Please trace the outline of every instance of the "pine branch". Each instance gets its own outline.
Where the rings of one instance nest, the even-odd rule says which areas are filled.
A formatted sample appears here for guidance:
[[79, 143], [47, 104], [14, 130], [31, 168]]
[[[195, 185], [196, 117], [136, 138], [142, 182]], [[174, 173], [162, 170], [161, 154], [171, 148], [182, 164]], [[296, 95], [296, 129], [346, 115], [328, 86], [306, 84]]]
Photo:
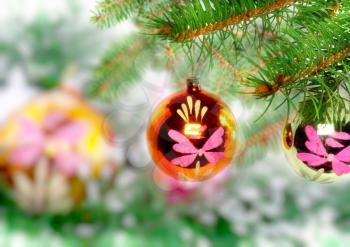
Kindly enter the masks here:
[[231, 73], [233, 77], [232, 76], [232, 80], [235, 80], [240, 79], [240, 81], [243, 81], [243, 76], [241, 72], [236, 69], [225, 59], [224, 55], [219, 52], [218, 50], [211, 46], [210, 47], [210, 48], [214, 56], [218, 61], [222, 69], [228, 69]]
[[91, 20], [101, 27], [110, 27], [115, 24], [122, 21], [127, 19], [132, 14], [143, 8], [144, 5], [151, 0], [105, 0], [97, 4], [96, 9]]
[[99, 97], [108, 101], [113, 100], [117, 94], [121, 92], [127, 86], [138, 80], [140, 77], [140, 70], [135, 63], [135, 60], [141, 58], [141, 53], [148, 47], [147, 40], [136, 35], [133, 35], [121, 43], [118, 43], [107, 53], [99, 67], [95, 70], [93, 78], [88, 87], [88, 94], [95, 97]]
[[152, 29], [151, 33], [162, 38], [173, 42], [182, 44], [191, 61], [198, 59], [193, 56], [199, 50], [198, 54], [212, 61], [213, 52], [211, 47], [215, 47], [218, 51], [225, 47], [232, 54], [252, 46], [260, 48], [264, 41], [270, 41], [278, 38], [284, 32], [280, 32], [285, 25], [292, 25], [291, 19], [296, 18], [295, 21], [306, 20], [316, 23], [332, 15], [340, 0], [332, 0], [328, 1], [320, 0], [307, 0], [303, 1], [289, 0], [260, 0], [234, 1], [191, 0], [187, 1], [182, 1], [170, 9], [165, 11], [163, 15], [146, 18], [144, 24]]
[[[250, 165], [266, 155], [266, 148], [273, 149], [280, 146], [281, 142], [281, 137], [280, 135], [287, 121], [286, 108], [275, 111], [270, 111], [257, 122], [256, 116], [261, 110], [261, 103], [251, 98], [241, 98], [240, 101], [244, 101], [245, 109], [252, 113], [250, 118], [245, 121], [241, 122], [240, 130], [241, 134], [239, 138], [241, 141], [237, 148], [235, 159], [239, 165]], [[294, 112], [290, 114], [291, 118], [296, 114]], [[271, 106], [276, 108], [276, 105]], [[260, 147], [264, 146], [264, 148]]]
[[[349, 35], [350, 31], [350, 2], [341, 3], [337, 0], [332, 9], [331, 14], [334, 14], [334, 7], [338, 10], [342, 5], [342, 12], [328, 19], [316, 23], [312, 21], [308, 24], [305, 19], [298, 17], [291, 20], [296, 23], [293, 28], [285, 31], [286, 34], [284, 38], [266, 47], [266, 53], [263, 59], [264, 67], [260, 69], [259, 73], [265, 80], [265, 84], [269, 89], [261, 88], [263, 94], [276, 91], [283, 86], [308, 76], [313, 75], [320, 71], [344, 58], [348, 55], [350, 47], [350, 39]], [[309, 14], [309, 11], [303, 11]]]
[[324, 57], [320, 58], [319, 62], [309, 68], [306, 68], [298, 73], [297, 75], [290, 75], [278, 74], [275, 78], [274, 84], [270, 85], [271, 84], [266, 84], [256, 87], [256, 93], [266, 95], [275, 93], [283, 87], [296, 82], [300, 80], [314, 75], [322, 71], [328, 67], [346, 58], [350, 55], [350, 48], [346, 48], [334, 54], [329, 57]]
[[255, 134], [251, 137], [249, 138], [243, 143], [238, 147], [236, 158], [238, 161], [242, 160], [245, 156], [248, 150], [250, 150], [253, 146], [260, 145], [266, 145], [266, 143], [280, 133], [280, 132], [284, 127], [286, 123], [285, 117], [284, 117], [277, 122], [276, 122], [271, 125], [265, 126], [265, 128], [259, 130], [259, 132]]
[[312, 25], [303, 30], [292, 30], [286, 31], [287, 35], [284, 39], [266, 47], [265, 54], [263, 57], [264, 65], [259, 71], [259, 77], [254, 76], [249, 78], [250, 84], [255, 87], [257, 95], [269, 95], [275, 93], [280, 89], [296, 82], [306, 77], [314, 75], [328, 67], [347, 57], [350, 52], [350, 35], [349, 26], [350, 17], [337, 22], [325, 22]]
[[248, 80], [250, 85], [255, 87], [255, 92], [258, 96], [270, 98], [280, 90], [285, 96], [285, 100], [289, 105], [294, 99], [301, 100], [299, 112], [300, 117], [303, 123], [338, 122], [343, 121], [346, 101], [340, 94], [339, 89], [342, 85], [349, 83], [348, 57], [350, 56], [350, 26], [349, 3], [343, 3], [341, 12], [338, 15], [317, 24], [313, 23], [307, 26], [302, 23], [299, 30], [288, 30], [285, 38], [267, 47], [263, 56], [264, 66], [259, 69], [258, 76], [251, 76]]
[[145, 37], [144, 35], [134, 34], [115, 44], [110, 51], [108, 51], [99, 66], [95, 69], [92, 80], [89, 83], [87, 92], [90, 96], [99, 98], [109, 102], [115, 100], [118, 96], [135, 83], [142, 78], [143, 73], [149, 68], [156, 69], [161, 68], [163, 69], [165, 65], [171, 66], [173, 56], [172, 52], [168, 46], [162, 44], [160, 45], [151, 37]]
[[342, 62], [327, 68], [323, 72], [312, 78], [308, 78], [301, 81], [297, 85], [300, 90], [303, 90], [304, 98], [299, 107], [299, 116], [301, 124], [317, 123], [332, 123], [341, 127], [349, 121], [349, 111], [350, 103], [349, 99], [350, 95], [349, 87], [350, 83], [350, 56], [342, 61]]
[[154, 18], [153, 21], [153, 27], [158, 30], [158, 34], [164, 38], [180, 43], [217, 31], [228, 32], [232, 32], [232, 26], [244, 22], [250, 22], [254, 19], [270, 14], [278, 10], [285, 9], [292, 4], [296, 2], [296, 0], [278, 0], [274, 1], [270, 0], [259, 0], [261, 1], [248, 0], [243, 2], [223, 1], [214, 2], [209, 0], [191, 0], [178, 5], [165, 13], [162, 17]]

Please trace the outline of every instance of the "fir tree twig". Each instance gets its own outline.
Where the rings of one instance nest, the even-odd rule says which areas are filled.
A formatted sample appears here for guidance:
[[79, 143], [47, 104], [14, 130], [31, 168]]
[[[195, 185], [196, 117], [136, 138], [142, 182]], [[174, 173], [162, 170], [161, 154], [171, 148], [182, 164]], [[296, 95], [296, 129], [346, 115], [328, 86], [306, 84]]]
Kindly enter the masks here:
[[149, 2], [149, 0], [104, 0], [97, 4], [93, 17], [90, 19], [101, 27], [110, 27], [115, 24], [128, 18], [132, 14], [141, 9], [145, 4]]
[[257, 1], [249, 0], [235, 4], [230, 1], [225, 1], [215, 2], [208, 0], [204, 0], [200, 1], [196, 0], [192, 0], [178, 5], [170, 11], [165, 14], [163, 18], [154, 18], [154, 27], [157, 28], [159, 35], [170, 39], [176, 42], [181, 43], [195, 38], [204, 35], [217, 31], [223, 31], [229, 27], [239, 23], [251, 20], [273, 12], [280, 9], [285, 8], [297, 1], [295, 0], [282, 0], [270, 1], [272, 0]]

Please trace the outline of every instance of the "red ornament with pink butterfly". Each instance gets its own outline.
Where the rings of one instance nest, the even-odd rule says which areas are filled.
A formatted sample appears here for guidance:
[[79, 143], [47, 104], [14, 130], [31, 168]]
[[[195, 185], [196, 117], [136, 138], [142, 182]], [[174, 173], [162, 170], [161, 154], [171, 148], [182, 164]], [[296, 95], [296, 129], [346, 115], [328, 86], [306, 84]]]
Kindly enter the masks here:
[[202, 90], [196, 78], [189, 78], [187, 89], [183, 91], [170, 96], [158, 105], [153, 114], [150, 121], [147, 133], [149, 148], [152, 157], [156, 165], [166, 174], [178, 180], [193, 181], [199, 181], [207, 179], [222, 171], [231, 162], [236, 146], [236, 123], [232, 113], [228, 107], [220, 100], [206, 91]]

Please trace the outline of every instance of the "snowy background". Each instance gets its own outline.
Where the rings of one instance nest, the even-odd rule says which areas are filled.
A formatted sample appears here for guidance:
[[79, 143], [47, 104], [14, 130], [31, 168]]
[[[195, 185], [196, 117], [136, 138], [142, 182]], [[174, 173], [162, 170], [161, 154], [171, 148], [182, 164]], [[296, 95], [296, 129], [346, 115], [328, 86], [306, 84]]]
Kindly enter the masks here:
[[[104, 226], [100, 223], [62, 223], [65, 230], [56, 230], [47, 219], [34, 218], [36, 229], [32, 231], [31, 217], [23, 215], [12, 218], [0, 200], [0, 246], [20, 247], [25, 246], [88, 246], [94, 241], [92, 246], [141, 246], [148, 241], [155, 246], [198, 246], [202, 247], [211, 246], [282, 246], [338, 247], [350, 245], [349, 217], [350, 213], [349, 178], [331, 185], [313, 184], [302, 179], [290, 167], [281, 148], [274, 152], [267, 150], [265, 158], [243, 167], [232, 167], [215, 182], [210, 181], [199, 185], [178, 185], [182, 192], [172, 190], [160, 183], [153, 170], [153, 165], [147, 151], [145, 139], [145, 125], [152, 110], [157, 101], [171, 93], [169, 78], [166, 73], [157, 73], [153, 71], [146, 71], [143, 80], [132, 88], [128, 94], [120, 96], [112, 106], [107, 106], [95, 101], [90, 102], [105, 112], [108, 120], [116, 122], [117, 142], [116, 152], [124, 169], [106, 198], [100, 199], [112, 218], [118, 218], [118, 223]], [[129, 21], [108, 30], [99, 30], [89, 20], [96, 0], [72, 1], [53, 0], [49, 1], [31, 0], [19, 0], [9, 1], [1, 0], [0, 15], [0, 41], [11, 45], [0, 52], [0, 70], [3, 83], [0, 89], [0, 123], [4, 123], [10, 115], [31, 99], [41, 94], [43, 90], [34, 84], [36, 76], [46, 73], [56, 66], [58, 57], [53, 56], [43, 63], [35, 60], [37, 51], [54, 37], [66, 50], [67, 56], [59, 59], [65, 62], [57, 81], [81, 91], [91, 75], [91, 71], [99, 62], [102, 55], [113, 42], [129, 32], [135, 31], [135, 27]], [[148, 177], [155, 194], [168, 198], [172, 205], [151, 203], [152, 209], [146, 210], [144, 219], [140, 219], [138, 212], [144, 205], [132, 210], [127, 206], [143, 193], [138, 187], [143, 184], [143, 177]], [[59, 23], [52, 26], [57, 32], [45, 42], [45, 34], [38, 44], [30, 35], [29, 25], [35, 22], [40, 16], [44, 16], [44, 23]], [[156, 224], [167, 226], [174, 223], [174, 229], [169, 230], [173, 238], [159, 232], [146, 233], [141, 229], [147, 229], [147, 221], [152, 221]], [[228, 102], [236, 116], [238, 123], [244, 121], [248, 110], [236, 102]], [[183, 203], [180, 198], [201, 186], [201, 199]], [[224, 238], [221, 235], [219, 223], [223, 219], [228, 230]], [[77, 52], [76, 47], [80, 48], [81, 55], [69, 56], [73, 52]], [[195, 220], [196, 224], [189, 224], [188, 216]], [[214, 184], [225, 184], [212, 188]], [[151, 216], [155, 211], [158, 216]], [[212, 229], [207, 231], [198, 229]]]

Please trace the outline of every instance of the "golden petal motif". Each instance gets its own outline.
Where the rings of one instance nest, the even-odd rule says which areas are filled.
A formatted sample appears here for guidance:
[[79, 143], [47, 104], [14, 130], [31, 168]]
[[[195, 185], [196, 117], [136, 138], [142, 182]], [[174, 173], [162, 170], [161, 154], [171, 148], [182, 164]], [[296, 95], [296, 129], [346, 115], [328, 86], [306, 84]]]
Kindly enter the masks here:
[[201, 102], [200, 100], [196, 100], [195, 105], [195, 116], [197, 120], [198, 118], [198, 116], [200, 112]]
[[188, 96], [187, 98], [187, 102], [189, 107], [190, 115], [192, 115], [193, 109], [193, 101], [191, 96]]
[[193, 100], [191, 96], [189, 96], [188, 95], [186, 105], [185, 103], [181, 104], [181, 109], [180, 107], [177, 111], [177, 113], [185, 122], [189, 122], [190, 120], [190, 116], [194, 114], [196, 119], [198, 119], [199, 115], [200, 115], [202, 121], [204, 117], [208, 110], [208, 107], [206, 106], [201, 107], [201, 100], [196, 100], [194, 105], [193, 103]]
[[177, 112], [180, 117], [186, 122], [187, 122], [187, 120], [183, 112], [179, 109], [178, 108]]
[[186, 104], [183, 103], [181, 106], [182, 106], [182, 109], [185, 116], [188, 122], [189, 118], [189, 115], [188, 110]]

